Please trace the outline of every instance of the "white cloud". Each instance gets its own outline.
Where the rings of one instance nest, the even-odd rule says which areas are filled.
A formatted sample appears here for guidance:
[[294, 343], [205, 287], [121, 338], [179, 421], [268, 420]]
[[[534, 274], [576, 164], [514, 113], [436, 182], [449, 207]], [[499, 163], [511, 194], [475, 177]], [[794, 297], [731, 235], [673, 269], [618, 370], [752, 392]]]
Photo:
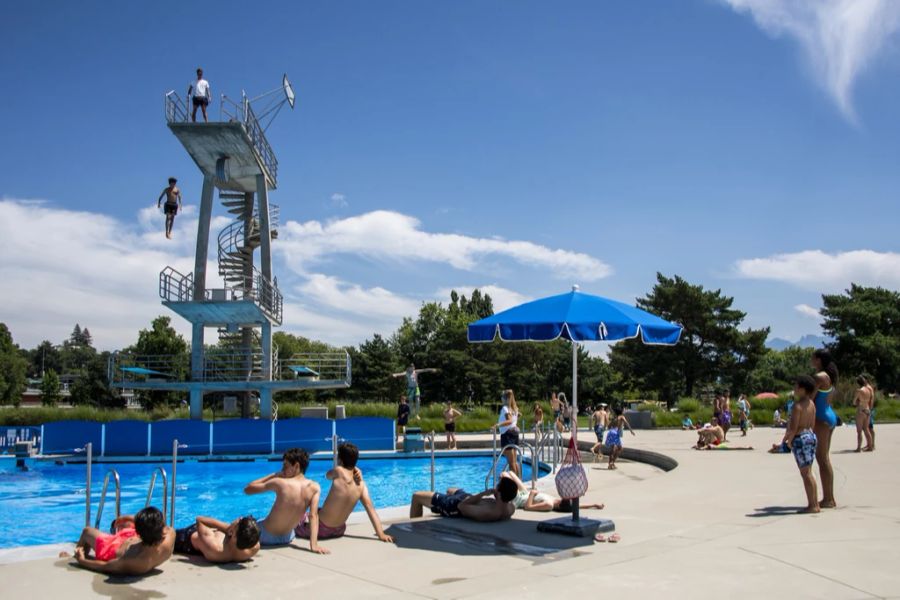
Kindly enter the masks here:
[[852, 88], [858, 77], [900, 28], [900, 3], [895, 0], [720, 0], [738, 12], [749, 13], [760, 27], [773, 36], [788, 36], [799, 43], [821, 85], [827, 90], [847, 118], [856, 121], [852, 100]]
[[300, 222], [290, 221], [281, 228], [278, 248], [288, 259], [288, 265], [301, 275], [306, 274], [305, 266], [317, 263], [330, 255], [349, 254], [386, 261], [404, 261], [415, 260], [443, 263], [460, 270], [477, 271], [483, 259], [493, 256], [509, 258], [523, 265], [547, 269], [556, 277], [567, 279], [575, 278], [584, 281], [594, 281], [612, 274], [612, 268], [603, 262], [586, 254], [551, 248], [526, 241], [480, 238], [456, 234], [424, 232], [420, 222], [413, 217], [395, 212], [382, 210], [324, 223], [317, 221]]
[[749, 279], [772, 280], [785, 282], [800, 287], [823, 293], [838, 292], [849, 287], [851, 283], [869, 286], [877, 286], [900, 290], [900, 254], [888, 252], [877, 252], [870, 250], [859, 250], [829, 254], [820, 250], [809, 250], [795, 253], [779, 254], [764, 258], [745, 259], [737, 261], [734, 268], [738, 276]]
[[819, 310], [807, 304], [799, 304], [794, 306], [794, 309], [801, 314], [808, 317], [815, 319], [821, 319], [821, 315]]
[[[138, 214], [138, 225], [127, 224], [101, 214], [62, 209], [43, 202], [1, 199], [0, 237], [4, 245], [4, 255], [0, 267], [0, 320], [7, 322], [18, 344], [31, 348], [45, 338], [57, 343], [68, 337], [75, 323], [90, 329], [98, 349], [114, 349], [133, 343], [140, 328], [145, 328], [156, 315], [171, 313], [159, 304], [157, 275], [168, 264], [185, 274], [193, 270], [196, 218], [187, 210], [177, 219], [172, 242], [164, 238], [162, 216], [150, 217], [156, 209], [142, 209]], [[189, 335], [190, 327], [176, 316], [172, 322], [181, 333]], [[208, 277], [211, 288], [217, 280], [215, 265], [211, 263]]]
[[348, 203], [344, 194], [340, 193], [333, 193], [330, 197], [331, 202], [333, 207], [341, 209], [347, 208], [349, 204]]
[[375, 320], [388, 319], [398, 324], [403, 317], [417, 315], [422, 302], [398, 295], [382, 287], [364, 288], [358, 285], [345, 282], [336, 277], [320, 274], [311, 274], [307, 280], [295, 287], [302, 297], [343, 313], [349, 313]]

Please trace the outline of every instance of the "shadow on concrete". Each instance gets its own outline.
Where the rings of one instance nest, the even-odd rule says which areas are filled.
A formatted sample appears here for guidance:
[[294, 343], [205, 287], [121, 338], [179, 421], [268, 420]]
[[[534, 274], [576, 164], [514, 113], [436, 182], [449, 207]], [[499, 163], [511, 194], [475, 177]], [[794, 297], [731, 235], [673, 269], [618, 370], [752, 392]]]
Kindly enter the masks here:
[[391, 525], [386, 532], [394, 537], [397, 547], [472, 556], [500, 554], [532, 559], [545, 557], [568, 551], [571, 556], [577, 556], [576, 549], [593, 546], [593, 538], [581, 538], [537, 532], [537, 521], [513, 520], [500, 523], [477, 523], [460, 519], [427, 519]]
[[796, 515], [806, 506], [767, 506], [769, 507], [756, 508], [754, 513], [750, 513], [745, 516], [755, 518], [764, 517], [774, 517], [792, 515]]
[[227, 571], [240, 571], [249, 568], [247, 565], [253, 562], [252, 560], [241, 563], [236, 562], [222, 563], [213, 563], [200, 556], [177, 555], [177, 560], [174, 556], [170, 561], [179, 562], [189, 564], [194, 566], [207, 568], [212, 567]]

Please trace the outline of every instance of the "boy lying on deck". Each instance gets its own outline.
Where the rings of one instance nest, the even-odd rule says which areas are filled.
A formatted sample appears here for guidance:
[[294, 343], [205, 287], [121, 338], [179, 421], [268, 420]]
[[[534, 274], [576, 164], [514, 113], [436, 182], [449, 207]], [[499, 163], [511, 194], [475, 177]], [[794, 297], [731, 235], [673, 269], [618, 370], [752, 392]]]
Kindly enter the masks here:
[[449, 488], [445, 494], [428, 491], [418, 491], [413, 494], [410, 507], [410, 518], [422, 517], [424, 507], [429, 507], [431, 511], [444, 517], [464, 517], [474, 521], [485, 522], [495, 522], [510, 519], [515, 511], [514, 501], [518, 491], [516, 484], [511, 478], [501, 477], [497, 483], [496, 488], [472, 495], [459, 488]]
[[318, 510], [318, 522], [309, 522], [305, 513], [294, 531], [298, 537], [306, 539], [317, 536], [321, 540], [342, 537], [346, 529], [346, 522], [358, 502], [361, 502], [366, 512], [379, 540], [392, 543], [394, 538], [384, 533], [383, 528], [357, 464], [359, 456], [358, 448], [350, 442], [340, 444], [337, 451], [338, 465], [327, 472], [326, 477], [333, 482], [323, 506]]
[[254, 517], [248, 516], [236, 519], [230, 524], [210, 517], [198, 516], [194, 524], [184, 528], [176, 530], [175, 553], [196, 556], [202, 556], [209, 562], [218, 563], [243, 562], [249, 560], [258, 553], [260, 533], [259, 527]]
[[[144, 575], [170, 558], [173, 552], [175, 534], [173, 529], [166, 526], [162, 513], [156, 507], [146, 507], [134, 515], [124, 515], [117, 518], [113, 525], [115, 530], [114, 534], [106, 534], [94, 528], [85, 527], [74, 551], [74, 555], [79, 565], [93, 571], [114, 575]], [[91, 550], [94, 550], [95, 558], [87, 558]], [[69, 555], [64, 552], [59, 555], [64, 557]]]

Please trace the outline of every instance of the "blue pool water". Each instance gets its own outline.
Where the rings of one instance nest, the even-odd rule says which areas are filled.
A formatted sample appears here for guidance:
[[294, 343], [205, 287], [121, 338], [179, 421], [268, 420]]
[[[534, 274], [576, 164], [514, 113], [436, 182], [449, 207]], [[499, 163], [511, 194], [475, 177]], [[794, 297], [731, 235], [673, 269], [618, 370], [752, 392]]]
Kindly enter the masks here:
[[[12, 460], [0, 463], [0, 535], [0, 548], [63, 542], [76, 540], [84, 523], [85, 509], [85, 465], [59, 465], [45, 462], [31, 463], [29, 472], [16, 471]], [[176, 527], [187, 526], [199, 513], [228, 521], [249, 512], [260, 519], [266, 515], [274, 499], [274, 494], [245, 495], [242, 488], [252, 480], [278, 470], [281, 463], [266, 461], [242, 462], [207, 462], [185, 461], [177, 466]], [[412, 491], [430, 489], [430, 461], [427, 457], [397, 459], [362, 459], [359, 464], [376, 507], [408, 505]], [[144, 506], [151, 474], [157, 463], [124, 463], [120, 464], [94, 464], [92, 475], [92, 525], [95, 518], [104, 476], [107, 468], [114, 468], [119, 472], [122, 484], [121, 503], [122, 514], [132, 514]], [[435, 490], [442, 491], [450, 486], [476, 491], [483, 489], [485, 475], [490, 468], [490, 456], [475, 457], [446, 457], [436, 459]], [[307, 471], [307, 476], [321, 483], [323, 502], [331, 483], [324, 478], [331, 461], [313, 460]], [[106, 529], [115, 513], [113, 492], [111, 483], [101, 528]], [[158, 481], [152, 504], [161, 508], [161, 481]], [[171, 479], [171, 463], [162, 464]], [[525, 479], [532, 477], [529, 468], [525, 465]]]

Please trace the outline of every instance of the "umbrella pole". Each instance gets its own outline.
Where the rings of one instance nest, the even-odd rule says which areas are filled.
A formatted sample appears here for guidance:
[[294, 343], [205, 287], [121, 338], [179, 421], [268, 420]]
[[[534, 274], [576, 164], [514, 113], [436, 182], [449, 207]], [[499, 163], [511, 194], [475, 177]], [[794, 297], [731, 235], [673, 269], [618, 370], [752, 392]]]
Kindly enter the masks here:
[[[572, 395], [572, 402], [573, 424], [572, 434], [575, 441], [575, 452], [579, 451], [577, 442], [578, 420], [578, 401], [577, 397], [578, 387], [577, 379], [578, 375], [577, 362], [578, 358], [577, 353], [577, 342], [572, 339], [572, 364], [573, 368], [572, 377], [573, 384]], [[575, 498], [572, 505], [573, 509], [572, 516], [572, 521], [578, 521], [580, 518], [579, 504], [580, 498]]]

